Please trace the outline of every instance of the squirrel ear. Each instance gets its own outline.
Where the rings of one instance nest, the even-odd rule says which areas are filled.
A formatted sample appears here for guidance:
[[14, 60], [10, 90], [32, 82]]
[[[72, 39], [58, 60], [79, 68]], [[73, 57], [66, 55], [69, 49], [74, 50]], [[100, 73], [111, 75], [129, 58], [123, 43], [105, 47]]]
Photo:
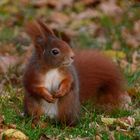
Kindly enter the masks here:
[[51, 36], [55, 36], [54, 32], [50, 29], [49, 29], [45, 23], [39, 19], [37, 21], [40, 26], [46, 37]]
[[39, 25], [36, 21], [31, 21], [27, 23], [25, 27], [26, 27], [26, 31], [31, 38], [32, 40], [36, 42], [38, 39], [38, 38], [42, 38], [43, 40], [44, 36], [43, 33]]
[[25, 27], [26, 27], [26, 31], [31, 38], [33, 42], [35, 47], [38, 51], [39, 52], [41, 52], [43, 49], [43, 45], [45, 41], [46, 37], [45, 39], [45, 35], [44, 35], [42, 30], [41, 29], [40, 24], [39, 26], [38, 22], [34, 21], [31, 21], [27, 23]]

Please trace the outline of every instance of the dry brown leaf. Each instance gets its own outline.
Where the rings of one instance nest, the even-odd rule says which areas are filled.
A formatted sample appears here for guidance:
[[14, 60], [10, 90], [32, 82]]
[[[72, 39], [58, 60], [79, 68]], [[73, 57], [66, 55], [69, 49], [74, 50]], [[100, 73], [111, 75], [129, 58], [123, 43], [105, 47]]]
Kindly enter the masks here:
[[96, 135], [95, 138], [95, 140], [102, 140], [100, 136], [98, 135]]
[[47, 136], [44, 134], [42, 134], [39, 139], [40, 140], [51, 140], [49, 139], [53, 140], [54, 139]]
[[109, 140], [115, 140], [114, 133], [112, 131], [109, 136]]
[[37, 0], [39, 1], [34, 1], [31, 3], [34, 7], [39, 8], [43, 7], [47, 5], [47, 0]]
[[57, 8], [59, 6], [60, 2], [57, 0], [48, 0], [47, 2], [47, 6], [50, 8]]
[[30, 3], [30, 0], [20, 0], [21, 3], [26, 6], [27, 5]]
[[104, 124], [109, 126], [112, 125], [116, 124], [120, 126], [120, 127], [125, 129], [133, 127], [135, 123], [135, 119], [129, 116], [130, 117], [116, 118], [106, 118], [102, 117], [101, 120]]
[[9, 67], [15, 66], [19, 61], [17, 57], [15, 56], [0, 56], [0, 73], [4, 73], [8, 71]]
[[99, 8], [106, 14], [112, 16], [118, 16], [119, 14], [119, 17], [122, 13], [122, 9], [116, 4], [116, 0], [107, 0], [109, 1], [104, 1], [100, 4]]
[[8, 130], [4, 130], [1, 135], [2, 139], [4, 136], [5, 140], [28, 140], [29, 139], [25, 134], [18, 130], [14, 129], [6, 129]]
[[124, 69], [125, 68], [129, 65], [128, 61], [124, 59], [121, 60], [119, 66], [120, 64], [120, 67]]
[[111, 125], [115, 123], [116, 119], [114, 118], [106, 118], [102, 117], [101, 120], [105, 125]]
[[4, 116], [1, 116], [0, 114], [0, 125], [4, 123]]
[[132, 35], [130, 36], [126, 39], [126, 43], [130, 46], [134, 48], [138, 48], [138, 47], [140, 44], [140, 42]]
[[7, 127], [9, 128], [16, 129], [17, 125], [16, 127], [16, 124], [9, 124]]
[[136, 96], [138, 93], [136, 89], [136, 88], [133, 87], [133, 88], [128, 89], [128, 94], [131, 96]]
[[65, 23], [69, 22], [70, 18], [65, 14], [60, 12], [53, 12], [50, 17], [49, 20], [52, 22], [54, 22], [61, 25], [61, 26], [67, 24]]
[[96, 18], [101, 16], [101, 13], [99, 11], [92, 9], [88, 8], [87, 10], [83, 10], [85, 11], [78, 13], [80, 14], [76, 14], [73, 16], [73, 20], [81, 20], [85, 19]]
[[116, 130], [123, 133], [125, 135], [130, 136], [134, 135], [131, 133], [133, 132], [125, 129], [123, 129], [119, 127], [117, 127]]
[[133, 32], [132, 33], [134, 34], [132, 34], [135, 38], [138, 43], [139, 41], [139, 45], [137, 46], [140, 46], [140, 20], [138, 20], [134, 22]]
[[72, 7], [73, 5], [74, 0], [61, 0], [61, 3], [59, 0], [59, 3], [56, 8], [57, 10], [61, 10], [66, 7]]
[[15, 54], [16, 52], [16, 47], [11, 43], [9, 44], [3, 44], [5, 45], [0, 44], [0, 55], [4, 55]]
[[127, 30], [129, 29], [124, 28], [121, 33], [123, 38], [129, 47], [136, 48], [138, 48], [140, 44], [140, 41], [139, 36], [140, 34], [137, 35], [137, 34], [134, 30], [134, 29], [131, 31]]
[[92, 7], [90, 6], [95, 6], [99, 4], [101, 1], [102, 0], [81, 0], [81, 1], [84, 5], [88, 6]]
[[72, 6], [73, 2], [73, 0], [60, 0], [62, 1], [56, 0], [40, 0], [36, 1], [30, 2], [33, 6], [37, 8], [41, 8], [47, 6], [50, 8], [54, 8], [58, 10], [62, 10], [64, 7], [68, 7]]
[[121, 49], [121, 45], [119, 41], [114, 41], [116, 42], [113, 42], [112, 48], [116, 50], [120, 50]]
[[140, 68], [140, 52], [136, 51], [132, 54], [132, 63], [131, 67], [133, 72], [134, 72]]
[[134, 126], [135, 122], [135, 119], [129, 116], [129, 117], [118, 118], [116, 121], [116, 123], [125, 128], [129, 128]]

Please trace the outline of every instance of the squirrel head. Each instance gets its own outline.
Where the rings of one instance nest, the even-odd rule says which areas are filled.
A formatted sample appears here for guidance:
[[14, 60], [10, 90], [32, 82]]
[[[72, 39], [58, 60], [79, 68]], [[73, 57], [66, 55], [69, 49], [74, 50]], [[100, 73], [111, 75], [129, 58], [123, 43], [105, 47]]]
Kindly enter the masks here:
[[48, 65], [53, 68], [61, 67], [66, 66], [68, 66], [73, 62], [74, 54], [70, 46], [64, 41], [56, 37], [54, 33], [51, 29], [49, 29], [45, 23], [40, 20], [36, 20], [36, 21], [29, 22], [26, 27], [26, 30], [28, 34], [31, 38], [33, 42], [35, 49], [35, 53], [37, 54], [39, 61], [48, 66]]

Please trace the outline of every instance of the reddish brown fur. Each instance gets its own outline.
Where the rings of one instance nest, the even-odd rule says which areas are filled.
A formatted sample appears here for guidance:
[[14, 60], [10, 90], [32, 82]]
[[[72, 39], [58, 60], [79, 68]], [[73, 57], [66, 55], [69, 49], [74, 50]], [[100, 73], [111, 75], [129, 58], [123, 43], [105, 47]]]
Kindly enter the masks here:
[[[35, 49], [33, 54], [29, 61], [29, 63], [26, 68], [26, 70], [24, 76], [24, 81], [23, 81], [26, 92], [25, 93], [24, 104], [25, 108], [25, 112], [29, 115], [33, 116], [38, 119], [41, 115], [45, 113], [42, 103], [42, 99], [46, 100], [47, 102], [52, 103], [58, 98], [58, 113], [57, 120], [68, 125], [74, 125], [79, 117], [80, 106], [79, 99], [79, 93], [77, 80], [76, 73], [73, 66], [67, 67], [59, 65], [57, 64], [61, 64], [65, 59], [74, 57], [73, 56], [73, 52], [69, 46], [68, 45], [68, 44], [63, 41], [58, 39], [54, 34], [44, 23], [40, 21], [35, 21], [37, 22], [32, 22], [27, 25], [27, 31], [30, 36], [31, 37], [34, 44]], [[45, 79], [44, 78], [46, 74], [49, 70], [54, 69], [54, 68], [58, 68], [60, 73], [63, 75], [63, 79], [60, 84], [59, 87], [58, 91], [55, 92], [57, 93], [49, 93], [48, 89], [44, 86]], [[50, 53], [49, 53], [51, 49], [56, 47], [61, 50], [61, 55], [56, 59], [54, 56], [53, 59]], [[47, 52], [44, 57], [44, 50]]]
[[75, 63], [79, 78], [80, 84], [80, 98], [81, 102], [87, 101], [88, 100], [92, 100], [97, 105], [101, 105], [112, 108], [115, 106], [118, 107], [118, 105], [121, 101], [121, 97], [125, 94], [124, 89], [124, 81], [123, 77], [118, 68], [111, 60], [99, 52], [98, 51], [88, 50], [85, 50], [76, 52], [76, 54]]
[[[45, 101], [53, 103], [57, 97], [58, 101], [58, 114], [57, 119], [61, 122], [70, 125], [74, 125], [79, 117], [80, 106], [79, 97], [79, 82], [80, 84], [80, 101], [83, 102], [89, 100], [93, 101], [95, 105], [101, 105], [111, 108], [118, 107], [122, 100], [121, 96], [125, 94], [124, 89], [124, 81], [120, 72], [115, 64], [111, 60], [100, 53], [96, 51], [90, 50], [76, 51], [75, 63], [74, 64], [76, 68], [77, 72], [75, 70], [74, 66], [66, 67], [61, 67], [61, 63], [66, 59], [66, 57], [73, 58], [73, 52], [67, 43], [57, 38], [51, 30], [41, 21], [36, 21], [38, 22], [33, 22], [29, 23], [27, 27], [27, 31], [31, 38], [34, 44], [35, 50], [27, 66], [24, 76], [24, 86], [26, 90], [24, 104], [26, 113], [33, 116], [38, 117], [46, 112], [44, 111], [41, 103], [42, 99], [47, 100]], [[44, 81], [44, 77], [47, 72], [54, 68], [58, 68], [62, 75], [63, 75], [63, 79], [60, 84], [58, 91], [55, 93], [49, 93], [48, 89], [43, 85]], [[44, 49], [46, 53], [46, 51], [50, 50], [55, 47], [59, 48], [62, 52], [60, 56], [53, 60], [49, 53], [44, 54]], [[79, 78], [77, 78], [77, 73]]]

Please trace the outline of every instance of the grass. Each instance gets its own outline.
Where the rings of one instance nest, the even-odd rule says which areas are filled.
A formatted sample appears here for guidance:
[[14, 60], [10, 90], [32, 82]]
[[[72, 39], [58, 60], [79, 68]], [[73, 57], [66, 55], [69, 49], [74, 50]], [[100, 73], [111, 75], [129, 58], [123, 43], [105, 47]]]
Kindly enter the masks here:
[[[46, 125], [46, 127], [38, 126], [32, 129], [32, 118], [23, 116], [23, 97], [24, 91], [22, 85], [22, 72], [18, 72], [18, 69], [14, 68], [10, 69], [5, 75], [0, 74], [0, 79], [1, 83], [0, 85], [2, 90], [0, 94], [0, 116], [2, 115], [4, 118], [4, 126], [8, 126], [10, 124], [15, 124], [17, 129], [21, 130], [24, 133], [32, 140], [38, 140], [42, 136], [52, 139], [53, 138], [63, 139], [67, 140], [77, 138], [94, 139], [98, 135], [104, 140], [109, 140], [112, 134], [114, 134], [116, 140], [138, 140], [140, 137], [140, 108], [139, 110], [140, 102], [140, 90], [138, 89], [140, 86], [139, 84], [140, 80], [140, 71], [138, 70], [132, 73], [131, 68], [127, 67], [126, 66], [123, 70], [126, 78], [128, 82], [128, 90], [132, 89], [131, 91], [134, 95], [132, 98], [131, 110], [116, 110], [110, 114], [97, 110], [89, 103], [82, 105], [81, 113], [81, 117], [76, 127], [70, 127], [62, 126], [56, 122], [54, 123], [47, 118], [42, 117], [41, 121]], [[112, 50], [112, 48], [114, 41], [118, 41], [121, 45], [120, 51], [124, 52], [127, 56], [129, 65], [131, 65], [132, 59], [131, 53], [135, 50], [129, 47], [126, 43], [121, 34], [121, 31], [123, 27], [130, 29], [132, 28], [135, 20], [139, 19], [140, 16], [139, 11], [139, 7], [129, 7], [126, 11], [119, 22], [116, 22], [116, 20], [108, 16], [103, 14], [101, 18], [94, 19], [85, 21], [81, 23], [80, 21], [76, 22], [76, 28], [80, 28], [82, 26], [86, 26], [90, 21], [101, 26], [101, 27], [105, 29], [105, 37], [106, 41], [103, 45], [98, 41], [98, 37], [94, 37], [90, 33], [86, 32], [81, 32], [75, 37], [73, 39], [74, 46], [79, 46], [82, 48], [98, 48], [102, 50]], [[19, 15], [23, 13], [21, 20], [18, 20], [17, 25], [13, 25], [12, 28], [3, 27], [6, 25], [3, 23], [0, 35], [0, 45], [4, 45], [9, 43], [13, 43], [14, 38], [16, 38], [20, 29], [16, 31], [17, 26], [20, 28], [24, 20], [31, 19], [36, 15], [48, 13], [52, 12], [51, 8], [40, 12], [35, 8], [30, 5], [25, 8], [18, 7], [16, 2], [12, 4], [13, 13], [9, 8], [5, 10], [6, 4], [0, 6], [0, 19], [5, 22], [11, 18], [14, 13], [14, 8], [18, 11], [19, 9]], [[135, 118], [135, 125], [126, 133], [117, 130], [116, 125], [109, 127], [101, 122], [101, 117], [111, 117], [115, 118], [126, 117], [128, 116]], [[76, 5], [72, 8], [66, 9], [64, 10], [69, 14], [74, 11], [79, 13], [86, 8], [82, 5]], [[23, 50], [19, 43], [15, 45], [17, 52], [15, 52], [20, 54], [19, 50]], [[132, 18], [128, 18], [129, 12], [132, 12], [134, 16]], [[70, 26], [74, 26], [71, 23]]]
[[[10, 79], [5, 79], [7, 84], [4, 85], [3, 92], [5, 95], [0, 97], [0, 112], [4, 117], [4, 125], [6, 125], [15, 124], [17, 129], [21, 130], [23, 132], [28, 136], [29, 136], [30, 140], [37, 140], [41, 137], [39, 136], [44, 136], [44, 135], [51, 139], [51, 138], [66, 139], [73, 139], [78, 137], [80, 138], [95, 139], [95, 136], [99, 135], [103, 140], [108, 140], [110, 137], [111, 133], [114, 133], [115, 139], [118, 140], [134, 140], [132, 139], [137, 138], [140, 136], [139, 129], [140, 120], [138, 116], [140, 114], [140, 110], [135, 111], [136, 108], [137, 110], [137, 105], [139, 104], [138, 100], [140, 100], [140, 96], [136, 99], [133, 100], [133, 103], [132, 110], [116, 110], [111, 114], [107, 114], [94, 109], [90, 103], [85, 103], [87, 104], [82, 105], [81, 113], [81, 117], [76, 127], [69, 127], [63, 126], [59, 124], [56, 121], [55, 123], [51, 121], [47, 118], [47, 120], [43, 115], [41, 120], [45, 125], [46, 123], [45, 127], [39, 126], [34, 127], [36, 128], [32, 128], [32, 118], [22, 116], [23, 110], [23, 90], [22, 85], [18, 84], [19, 85], [14, 85]], [[127, 116], [131, 116], [135, 118], [136, 120], [136, 124], [132, 129], [132, 130], [128, 132], [131, 134], [125, 134], [116, 130], [116, 126], [112, 126], [112, 128], [107, 127], [106, 125], [101, 122], [101, 117], [110, 117], [117, 118], [124, 117]], [[135, 74], [132, 75], [132, 76], [127, 79], [131, 81], [132, 86], [134, 84], [133, 80], [134, 81], [137, 79]], [[7, 77], [9, 77], [13, 74], [13, 70], [11, 74], [8, 73]], [[3, 79], [5, 77], [1, 77], [2, 80]]]

